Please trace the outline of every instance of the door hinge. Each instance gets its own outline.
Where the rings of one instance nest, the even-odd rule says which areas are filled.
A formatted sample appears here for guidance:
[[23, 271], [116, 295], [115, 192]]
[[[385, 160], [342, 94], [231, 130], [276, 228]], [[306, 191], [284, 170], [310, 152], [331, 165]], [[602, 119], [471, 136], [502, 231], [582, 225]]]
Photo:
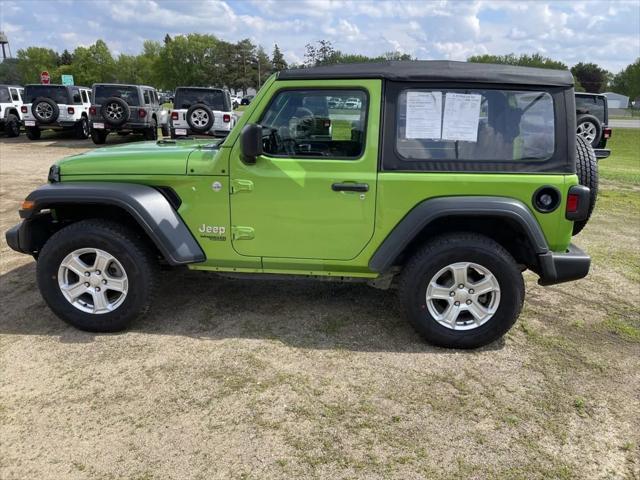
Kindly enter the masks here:
[[232, 240], [248, 240], [254, 238], [254, 230], [252, 227], [240, 226], [232, 226]]
[[254, 185], [251, 180], [235, 179], [231, 181], [231, 194], [237, 193], [245, 191], [252, 191]]

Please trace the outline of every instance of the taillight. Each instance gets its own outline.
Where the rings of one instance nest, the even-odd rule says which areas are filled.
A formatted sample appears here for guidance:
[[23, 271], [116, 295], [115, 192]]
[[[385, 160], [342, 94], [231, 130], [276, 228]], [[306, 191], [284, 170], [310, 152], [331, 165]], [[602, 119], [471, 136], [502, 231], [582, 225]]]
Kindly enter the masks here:
[[97, 114], [97, 110], [95, 106], [91, 106], [89, 109], [89, 111], [91, 115], [95, 115]]
[[67, 113], [71, 115], [72, 115], [76, 112], [75, 111], [73, 107], [68, 107], [67, 109]]
[[224, 114], [223, 117], [223, 122], [225, 123], [229, 123], [231, 120], [231, 116], [227, 114]]
[[331, 125], [331, 120], [329, 119], [325, 119], [324, 122], [324, 126], [325, 128], [329, 128]]
[[25, 106], [21, 106], [21, 111], [22, 113], [26, 113], [28, 112], [28, 108]]
[[578, 211], [580, 202], [580, 195], [576, 194], [569, 193], [567, 197], [566, 209], [566, 213], [575, 213]]
[[171, 114], [171, 119], [174, 120], [178, 120], [179, 118], [178, 112], [174, 111], [172, 111]]
[[612, 133], [612, 129], [608, 127], [607, 127], [603, 129], [603, 134], [605, 139], [607, 139], [611, 138]]
[[147, 114], [147, 112], [143, 109], [139, 109], [138, 112], [138, 117], [141, 118], [145, 118]]

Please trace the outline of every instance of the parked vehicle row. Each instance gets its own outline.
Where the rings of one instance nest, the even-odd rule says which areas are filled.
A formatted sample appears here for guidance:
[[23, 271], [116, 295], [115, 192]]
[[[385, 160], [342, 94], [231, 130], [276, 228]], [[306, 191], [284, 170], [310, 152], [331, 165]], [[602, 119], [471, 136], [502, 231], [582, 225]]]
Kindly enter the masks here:
[[[159, 92], [152, 86], [99, 83], [92, 87], [36, 84], [23, 87], [12, 85], [0, 85], [0, 128], [11, 137], [18, 136], [23, 125], [29, 140], [38, 140], [44, 130], [63, 131], [74, 131], [76, 138], [85, 139], [90, 137], [97, 146], [105, 143], [110, 133], [121, 135], [140, 134], [147, 140], [157, 140], [159, 127], [163, 136], [175, 138], [183, 136], [198, 135], [226, 136], [235, 125], [237, 118], [233, 111], [241, 99], [231, 96], [227, 90], [207, 87], [180, 87], [174, 92]], [[168, 94], [175, 95], [169, 99], [177, 106], [168, 110], [163, 107]]]

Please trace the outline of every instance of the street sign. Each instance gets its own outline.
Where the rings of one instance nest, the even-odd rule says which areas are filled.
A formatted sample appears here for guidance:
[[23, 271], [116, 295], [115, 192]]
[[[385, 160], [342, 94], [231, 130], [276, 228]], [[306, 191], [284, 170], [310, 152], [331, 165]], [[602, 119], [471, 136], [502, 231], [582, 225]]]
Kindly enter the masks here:
[[46, 85], [50, 84], [50, 75], [48, 71], [43, 71], [42, 73], [41, 71], [40, 78], [41, 84], [45, 84]]
[[63, 75], [65, 74], [61, 75], [62, 84], [71, 86], [74, 85], [74, 80], [73, 75]]

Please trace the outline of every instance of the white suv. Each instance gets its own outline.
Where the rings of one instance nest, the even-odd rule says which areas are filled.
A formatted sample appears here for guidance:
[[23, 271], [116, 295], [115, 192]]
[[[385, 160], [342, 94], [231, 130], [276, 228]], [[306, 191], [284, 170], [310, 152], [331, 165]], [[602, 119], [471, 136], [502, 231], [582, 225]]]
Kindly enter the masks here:
[[170, 113], [170, 130], [171, 138], [193, 134], [203, 135], [226, 136], [235, 125], [237, 118], [233, 111], [232, 102], [228, 91], [217, 88], [191, 87], [178, 87], [175, 92], [174, 107]]
[[35, 84], [26, 86], [23, 97], [24, 104], [20, 107], [27, 135], [30, 140], [36, 140], [40, 138], [42, 130], [74, 130], [77, 138], [84, 139], [89, 137], [88, 111], [91, 104], [91, 92], [89, 88], [80, 86], [46, 85]]
[[8, 137], [15, 137], [19, 136], [20, 132], [21, 117], [20, 108], [23, 102], [21, 94], [23, 90], [22, 87], [11, 85], [0, 85], [0, 130], [4, 130]]

